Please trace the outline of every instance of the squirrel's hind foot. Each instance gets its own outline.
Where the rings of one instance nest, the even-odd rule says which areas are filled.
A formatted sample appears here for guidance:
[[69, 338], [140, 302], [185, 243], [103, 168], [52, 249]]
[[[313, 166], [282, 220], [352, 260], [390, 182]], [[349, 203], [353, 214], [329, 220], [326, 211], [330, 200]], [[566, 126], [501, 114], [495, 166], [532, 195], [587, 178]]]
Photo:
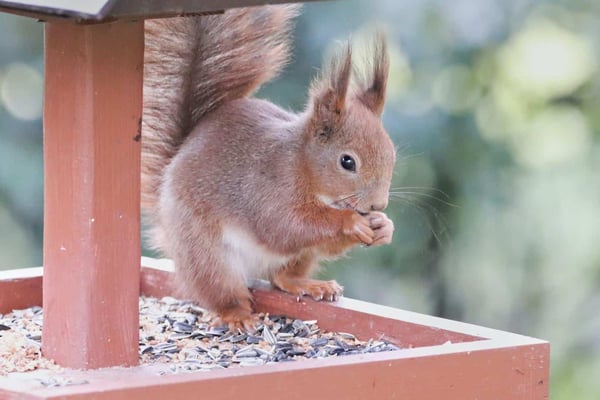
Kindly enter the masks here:
[[[253, 312], [252, 298], [247, 288], [243, 287], [234, 293], [229, 293], [228, 295], [221, 298], [219, 303], [214, 304], [210, 307], [215, 315], [212, 325], [217, 326], [228, 326], [230, 331], [235, 332], [238, 330], [249, 332], [255, 332], [258, 320], [258, 315]], [[217, 298], [216, 292], [212, 298]]]
[[217, 317], [213, 321], [212, 325], [219, 326], [227, 326], [231, 332], [243, 331], [251, 333], [255, 331], [259, 321], [258, 314], [255, 314], [245, 308], [240, 307], [238, 308], [230, 309], [217, 313]]

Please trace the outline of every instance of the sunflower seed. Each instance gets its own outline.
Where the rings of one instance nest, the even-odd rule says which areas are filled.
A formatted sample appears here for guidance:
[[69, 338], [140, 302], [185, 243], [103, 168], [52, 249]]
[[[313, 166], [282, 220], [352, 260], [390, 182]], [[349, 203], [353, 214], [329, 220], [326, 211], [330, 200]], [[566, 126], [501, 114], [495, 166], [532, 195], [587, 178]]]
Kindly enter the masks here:
[[238, 364], [243, 367], [248, 366], [254, 366], [261, 365], [265, 364], [265, 361], [257, 358], [248, 358], [250, 359], [245, 359]]
[[173, 330], [177, 333], [187, 333], [191, 334], [193, 330], [193, 326], [185, 322], [175, 321], [172, 325]]
[[307, 351], [301, 348], [293, 348], [287, 352], [288, 355], [292, 356], [305, 355]]
[[257, 351], [253, 349], [246, 349], [248, 350], [240, 351], [239, 351], [235, 353], [235, 357], [240, 358], [253, 357], [257, 357], [258, 355]]
[[231, 337], [230, 342], [233, 343], [238, 343], [243, 341], [247, 339], [249, 337], [245, 334], [239, 334]]
[[260, 338], [256, 336], [251, 336], [251, 335], [246, 338], [246, 342], [249, 344], [257, 344], [259, 343], [261, 339]]
[[215, 336], [221, 336], [226, 332], [228, 331], [228, 327], [224, 326], [220, 327], [212, 327], [206, 331], [206, 335]]
[[[346, 355], [354, 355], [399, 350], [400, 346], [381, 340], [362, 341], [350, 332], [321, 332], [316, 320], [301, 320], [279, 315], [260, 314], [255, 332], [229, 331], [227, 326], [213, 326], [214, 321], [205, 310], [188, 301], [181, 301], [171, 297], [161, 299], [141, 297], [139, 302], [140, 316], [139, 355], [141, 364], [158, 363], [170, 363], [157, 373], [164, 374], [179, 373], [258, 365], [307, 359]], [[40, 354], [40, 343], [44, 311], [39, 306], [28, 309], [14, 311], [0, 316], [0, 331], [9, 331], [21, 334], [30, 352], [41, 367], [48, 368], [49, 361], [44, 361]]]
[[328, 338], [324, 337], [320, 337], [312, 339], [309, 342], [310, 346], [316, 347], [320, 347], [327, 344], [329, 340]]
[[336, 334], [344, 339], [349, 340], [356, 340], [356, 337], [352, 334], [344, 332], [339, 332]]
[[277, 343], [277, 339], [275, 336], [267, 326], [264, 326], [262, 336], [263, 340], [268, 343], [272, 345], [276, 344]]

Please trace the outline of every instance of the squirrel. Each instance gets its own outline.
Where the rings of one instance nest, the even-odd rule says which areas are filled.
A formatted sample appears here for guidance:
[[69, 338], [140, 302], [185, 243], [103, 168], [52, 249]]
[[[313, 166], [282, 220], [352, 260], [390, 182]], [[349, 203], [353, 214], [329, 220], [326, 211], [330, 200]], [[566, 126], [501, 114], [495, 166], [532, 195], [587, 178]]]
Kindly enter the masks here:
[[175, 262], [175, 285], [182, 295], [216, 313], [223, 323], [242, 328], [252, 327], [255, 320], [248, 283], [251, 279], [267, 277], [274, 287], [299, 297], [306, 295], [318, 300], [335, 301], [343, 290], [337, 282], [311, 279], [310, 274], [316, 270], [320, 260], [336, 258], [357, 244], [373, 246], [391, 243], [394, 225], [383, 212], [387, 205], [395, 158], [395, 147], [380, 121], [384, 106], [389, 62], [383, 35], [376, 35], [369, 70], [355, 80], [350, 45], [346, 46], [311, 84], [307, 108], [301, 113], [289, 112], [265, 100], [250, 97], [257, 88], [277, 75], [290, 58], [290, 37], [294, 19], [300, 11], [298, 5], [271, 5], [227, 10], [223, 14], [150, 20], [145, 22], [144, 103], [142, 126], [142, 209], [150, 226], [149, 238], [152, 245]]

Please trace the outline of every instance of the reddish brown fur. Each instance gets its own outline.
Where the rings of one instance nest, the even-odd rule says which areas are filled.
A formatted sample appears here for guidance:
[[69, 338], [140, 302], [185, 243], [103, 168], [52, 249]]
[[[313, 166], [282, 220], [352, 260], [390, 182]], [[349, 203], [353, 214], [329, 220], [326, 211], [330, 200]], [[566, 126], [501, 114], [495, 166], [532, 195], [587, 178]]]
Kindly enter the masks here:
[[[334, 59], [331, 68], [313, 83], [308, 108], [301, 114], [289, 113], [268, 102], [247, 97], [257, 86], [274, 76], [285, 62], [289, 51], [287, 46], [290, 21], [297, 11], [296, 6], [269, 6], [228, 11], [224, 15], [170, 20], [149, 25], [145, 95], [143, 163], [144, 208], [151, 216], [153, 244], [175, 261], [179, 286], [183, 294], [218, 312], [225, 322], [247, 325], [251, 320], [251, 297], [246, 285], [248, 279], [265, 275], [280, 289], [299, 295], [306, 294], [319, 299], [334, 300], [342, 291], [335, 281], [325, 282], [308, 279], [320, 259], [336, 257], [358, 243], [378, 245], [391, 242], [393, 223], [381, 212], [386, 206], [395, 156], [394, 147], [380, 121], [385, 95], [388, 64], [383, 38], [377, 39], [373, 68], [366, 85], [349, 91], [352, 66], [350, 49]], [[356, 160], [356, 172], [345, 170], [340, 163], [341, 155], [350, 155]]]

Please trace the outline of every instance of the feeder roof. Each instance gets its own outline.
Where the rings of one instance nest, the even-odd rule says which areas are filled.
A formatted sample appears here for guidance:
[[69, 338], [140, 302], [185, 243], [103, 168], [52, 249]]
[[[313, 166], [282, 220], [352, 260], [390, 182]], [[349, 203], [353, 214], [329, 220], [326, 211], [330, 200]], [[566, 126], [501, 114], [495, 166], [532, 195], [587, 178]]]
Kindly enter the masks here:
[[229, 8], [278, 3], [292, 2], [295, 0], [172, 0], [168, 1], [154, 0], [7, 0], [0, 0], [0, 10], [41, 19], [54, 19], [58, 18], [74, 20], [80, 22], [98, 22], [129, 18], [147, 18], [219, 12]]

